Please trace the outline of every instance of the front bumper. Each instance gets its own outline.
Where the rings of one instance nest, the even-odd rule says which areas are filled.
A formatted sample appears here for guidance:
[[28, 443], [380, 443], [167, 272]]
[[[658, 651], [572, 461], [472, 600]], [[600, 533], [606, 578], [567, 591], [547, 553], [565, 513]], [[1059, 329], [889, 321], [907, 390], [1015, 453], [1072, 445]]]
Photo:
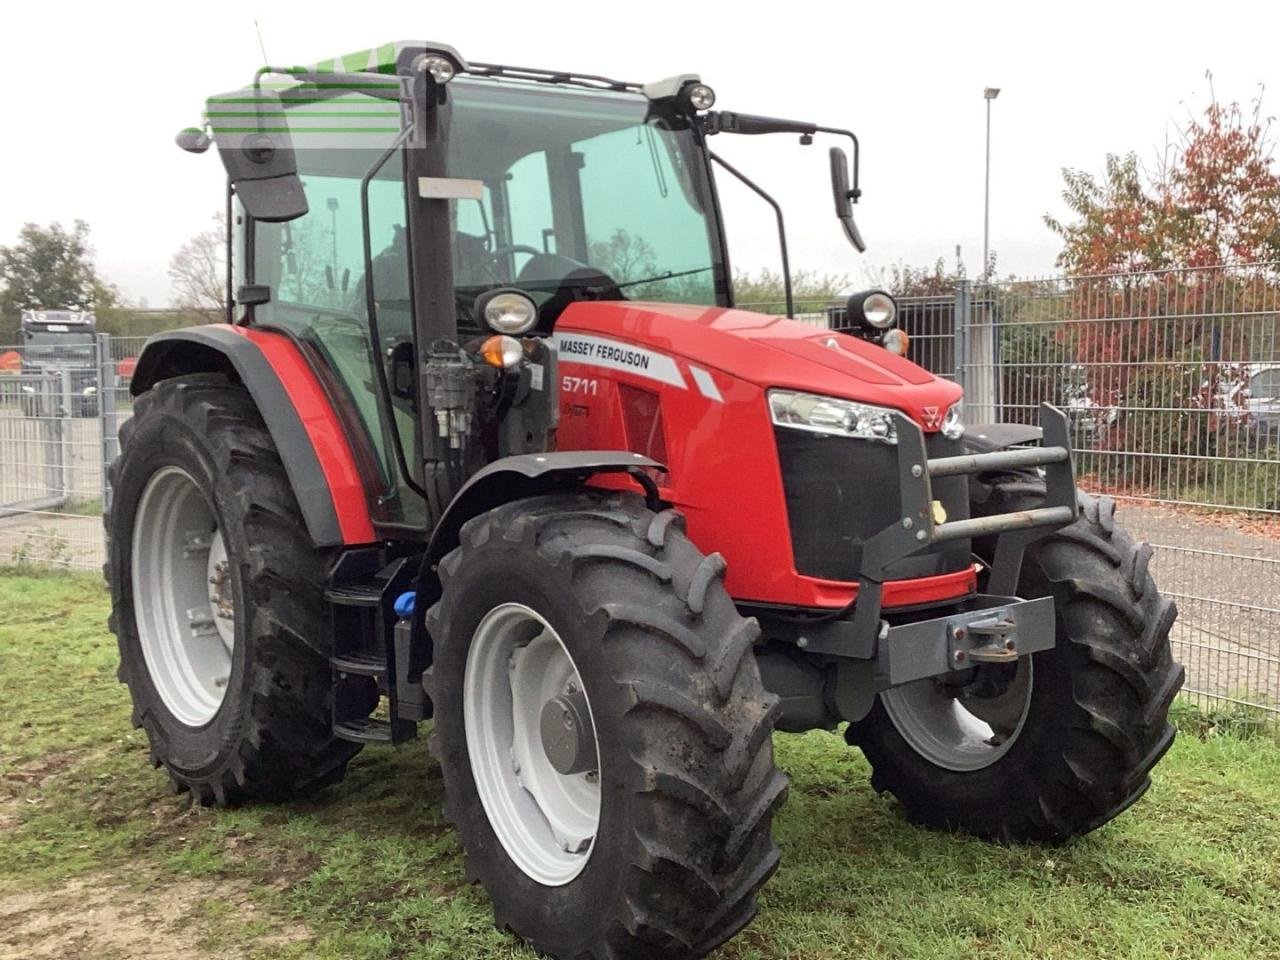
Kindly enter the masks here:
[[[852, 618], [821, 619], [795, 628], [794, 641], [804, 652], [862, 661], [880, 689], [989, 662], [1004, 662], [1054, 646], [1053, 599], [1020, 600], [1016, 594], [1026, 546], [1077, 519], [1078, 510], [1066, 415], [1045, 403], [1040, 412], [1042, 443], [1039, 447], [1017, 447], [987, 452], [927, 459], [922, 430], [904, 415], [898, 417], [900, 518], [863, 542], [859, 568], [859, 588]], [[996, 536], [995, 558], [983, 595], [968, 598], [945, 615], [929, 619], [907, 619], [894, 625], [884, 618], [881, 602], [887, 572], [903, 558], [938, 543]], [[1029, 468], [1043, 469], [1048, 493], [1043, 506], [1029, 510], [934, 523], [932, 480]]]

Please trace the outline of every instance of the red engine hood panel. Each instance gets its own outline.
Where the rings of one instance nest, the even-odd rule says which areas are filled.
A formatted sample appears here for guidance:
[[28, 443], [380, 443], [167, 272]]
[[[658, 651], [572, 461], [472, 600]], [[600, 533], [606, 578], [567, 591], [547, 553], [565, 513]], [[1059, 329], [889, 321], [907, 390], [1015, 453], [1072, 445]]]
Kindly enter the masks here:
[[961, 387], [936, 377], [915, 364], [860, 339], [779, 317], [725, 308], [637, 302], [581, 302], [568, 307], [557, 322], [557, 331], [574, 331], [612, 337], [663, 352], [763, 388], [784, 387], [902, 409], [928, 429], [937, 425], [937, 415], [961, 397]]

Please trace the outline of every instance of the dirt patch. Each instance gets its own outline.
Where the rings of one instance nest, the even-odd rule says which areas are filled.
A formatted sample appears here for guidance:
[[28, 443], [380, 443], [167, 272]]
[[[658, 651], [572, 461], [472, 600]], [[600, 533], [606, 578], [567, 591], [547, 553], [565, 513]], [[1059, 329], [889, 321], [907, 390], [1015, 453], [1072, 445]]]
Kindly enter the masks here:
[[[189, 960], [190, 956], [237, 960], [263, 947], [307, 940], [312, 935], [305, 926], [296, 923], [268, 924], [270, 932], [256, 937], [245, 932], [270, 919], [251, 899], [246, 883], [224, 879], [165, 878], [155, 877], [140, 883], [135, 873], [127, 881], [119, 875], [106, 873], [70, 881], [54, 889], [0, 895], [0, 960], [117, 960]], [[218, 929], [217, 916], [229, 918], [234, 930], [230, 936]]]
[[24, 802], [31, 803], [38, 801], [32, 797], [38, 794], [48, 780], [69, 768], [77, 758], [73, 752], [49, 754], [0, 772], [0, 833], [17, 825], [20, 819], [18, 814]]
[[77, 756], [74, 752], [54, 752], [18, 765], [7, 771], [0, 774], [0, 796], [4, 796], [6, 792], [13, 796], [13, 786], [19, 784], [25, 787], [41, 788], [48, 779], [68, 769], [74, 762]]

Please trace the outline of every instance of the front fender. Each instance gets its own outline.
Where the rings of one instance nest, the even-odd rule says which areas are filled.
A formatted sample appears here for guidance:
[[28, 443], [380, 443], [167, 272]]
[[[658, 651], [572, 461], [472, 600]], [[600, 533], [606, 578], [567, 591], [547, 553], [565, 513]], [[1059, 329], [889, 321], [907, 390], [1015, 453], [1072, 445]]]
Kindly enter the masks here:
[[605, 473], [629, 473], [644, 488], [651, 507], [657, 507], [657, 487], [644, 470], [667, 470], [662, 464], [642, 455], [626, 451], [565, 451], [510, 456], [490, 463], [471, 477], [449, 504], [434, 531], [424, 558], [424, 570], [458, 545], [460, 530], [467, 520], [506, 502], [570, 487], [581, 487], [594, 475]]

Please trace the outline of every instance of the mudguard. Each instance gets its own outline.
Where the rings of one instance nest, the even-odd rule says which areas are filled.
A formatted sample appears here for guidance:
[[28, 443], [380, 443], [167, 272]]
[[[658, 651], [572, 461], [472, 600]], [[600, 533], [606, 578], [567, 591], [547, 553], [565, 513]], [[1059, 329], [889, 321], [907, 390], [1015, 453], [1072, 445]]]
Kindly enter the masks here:
[[967, 427], [962, 441], [967, 450], [977, 453], [993, 451], [1016, 445], [1026, 444], [1042, 440], [1044, 432], [1040, 426], [1015, 423], [973, 424]]
[[658, 508], [658, 488], [645, 470], [665, 471], [666, 467], [656, 461], [634, 452], [605, 450], [536, 453], [505, 457], [486, 466], [471, 477], [449, 504], [434, 531], [424, 558], [424, 567], [437, 561], [457, 545], [461, 528], [468, 519], [509, 501], [574, 486], [581, 486], [594, 475], [612, 473], [627, 473], [643, 487], [651, 508]]
[[319, 547], [363, 545], [376, 541], [362, 480], [347, 435], [323, 387], [297, 345], [282, 333], [222, 323], [163, 332], [148, 339], [138, 360], [130, 386], [131, 395], [139, 395], [160, 380], [195, 372], [231, 372], [242, 382], [256, 404], [281, 457], [312, 541]]

